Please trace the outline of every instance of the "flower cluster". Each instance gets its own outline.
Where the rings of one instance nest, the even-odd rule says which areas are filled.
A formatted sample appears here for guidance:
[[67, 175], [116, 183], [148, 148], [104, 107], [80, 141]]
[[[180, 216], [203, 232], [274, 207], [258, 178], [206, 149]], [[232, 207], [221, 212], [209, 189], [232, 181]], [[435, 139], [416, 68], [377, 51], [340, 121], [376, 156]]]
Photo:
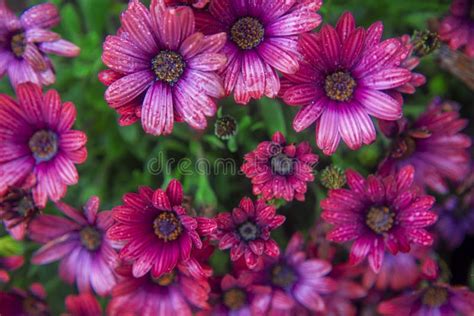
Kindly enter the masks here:
[[[466, 287], [450, 285], [443, 257], [446, 250], [460, 248], [474, 231], [474, 165], [470, 155], [471, 137], [461, 132], [468, 124], [456, 102], [437, 98], [414, 118], [404, 112], [404, 94], [415, 94], [429, 77], [413, 71], [423, 60], [419, 39], [403, 35], [382, 40], [384, 25], [378, 21], [366, 28], [357, 26], [352, 12], [344, 12], [334, 27], [321, 21], [322, 0], [152, 0], [148, 7], [139, 0], [131, 0], [120, 16], [120, 28], [104, 39], [101, 59], [107, 68], [97, 75], [105, 87], [104, 100], [117, 113], [120, 127], [140, 121], [144, 132], [161, 138], [173, 133], [175, 123], [183, 122], [199, 132], [190, 142], [200, 142], [210, 117], [217, 116], [212, 135], [204, 135], [211, 145], [225, 150], [224, 142], [242, 160], [240, 177], [248, 181], [239, 196], [211, 196], [216, 205], [194, 209], [191, 194], [202, 201], [208, 190], [196, 190], [195, 185], [210, 186], [205, 177], [190, 180], [184, 173], [164, 174], [163, 187], [139, 186], [135, 192], [123, 193], [121, 204], [106, 203], [112, 209], [99, 211], [100, 197], [90, 196], [83, 206], [64, 202], [68, 187], [80, 181], [76, 166], [87, 161], [86, 132], [73, 129], [77, 112], [73, 102], [62, 102], [57, 90], [43, 91], [42, 86], [54, 84], [55, 74], [49, 53], [75, 58], [80, 49], [50, 29], [60, 22], [58, 7], [49, 3], [33, 6], [18, 18], [0, 1], [0, 76], [8, 75], [16, 97], [0, 93], [0, 218], [9, 236], [0, 238], [0, 315], [51, 315], [57, 307], [49, 304], [45, 287], [34, 282], [26, 291], [9, 284], [24, 266], [58, 263], [58, 276], [78, 291], [65, 297], [64, 316], [109, 316], [228, 315], [370, 315], [474, 315], [474, 293]], [[264, 97], [275, 98], [291, 107], [300, 107], [291, 124], [294, 131], [286, 132], [285, 122], [272, 130], [268, 138], [247, 147], [240, 143], [240, 128], [247, 131], [252, 121], [242, 122], [218, 108], [220, 99], [232, 95], [228, 102], [252, 106]], [[467, 56], [474, 57], [473, 1], [453, 0], [449, 16], [440, 23], [439, 35], [453, 50], [463, 47]], [[386, 153], [361, 167], [355, 160], [364, 160], [364, 151], [355, 159], [352, 152], [377, 141], [375, 119], [382, 134], [378, 142], [369, 147]], [[289, 210], [290, 205], [311, 210], [309, 239], [291, 219], [306, 216]], [[303, 131], [314, 123], [317, 154]], [[200, 143], [190, 150], [207, 155]], [[249, 128], [259, 137], [260, 124]], [[29, 240], [41, 246], [31, 251]], [[250, 192], [256, 196], [254, 200], [244, 195]], [[22, 241], [28, 246], [23, 257]], [[339, 147], [341, 138], [348, 148]]]

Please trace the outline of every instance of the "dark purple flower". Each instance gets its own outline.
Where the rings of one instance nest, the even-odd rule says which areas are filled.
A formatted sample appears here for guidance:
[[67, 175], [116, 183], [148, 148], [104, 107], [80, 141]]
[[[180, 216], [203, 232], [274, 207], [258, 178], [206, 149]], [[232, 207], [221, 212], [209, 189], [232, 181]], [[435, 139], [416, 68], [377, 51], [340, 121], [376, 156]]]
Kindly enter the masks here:
[[60, 97], [57, 91], [50, 90], [43, 94], [40, 86], [32, 83], [24, 83], [17, 86], [17, 102], [6, 95], [0, 94], [0, 135], [2, 135], [2, 154], [0, 158], [0, 196], [4, 195], [10, 187], [22, 187], [25, 182], [33, 184], [31, 188], [34, 201], [37, 207], [45, 207], [48, 197], [54, 201], [58, 201], [66, 194], [67, 186], [77, 183], [79, 177], [75, 165], [85, 162], [87, 155], [86, 145], [87, 138], [84, 132], [71, 129], [76, 117], [76, 110], [74, 104], [70, 102], [61, 103]]
[[175, 121], [184, 121], [195, 129], [204, 129], [207, 125], [206, 116], [214, 116], [217, 106], [215, 100], [224, 95], [222, 79], [214, 72], [225, 64], [226, 57], [219, 53], [225, 42], [225, 33], [208, 36], [194, 32], [194, 16], [191, 8], [182, 6], [166, 9], [162, 0], [152, 0], [149, 11], [139, 0], [132, 0], [121, 16], [121, 27], [116, 35], [106, 37], [103, 47], [102, 61], [112, 70], [107, 70], [98, 76], [108, 87], [105, 94], [106, 102], [121, 115], [120, 121], [121, 125], [130, 125], [140, 118], [144, 131], [153, 135], [170, 134]]
[[379, 165], [379, 174], [386, 175], [394, 172], [407, 165], [412, 165], [415, 169], [415, 183], [422, 187], [428, 187], [440, 193], [447, 193], [448, 187], [445, 180], [460, 181], [469, 171], [470, 156], [468, 149], [471, 145], [471, 140], [469, 136], [459, 132], [466, 127], [468, 121], [459, 117], [459, 105], [451, 101], [443, 101], [437, 97], [412, 125], [405, 119], [395, 122], [380, 121], [380, 126], [386, 135], [393, 138], [392, 147], [387, 158]]
[[473, 18], [474, 2], [471, 0], [453, 0], [450, 9], [450, 15], [441, 21], [440, 27], [438, 31], [441, 40], [446, 41], [452, 50], [456, 50], [464, 47], [464, 51], [466, 55], [472, 58], [474, 57], [474, 16]]
[[390, 316], [408, 315], [419, 316], [432, 316], [436, 315], [451, 316], [461, 315], [470, 316], [474, 315], [474, 293], [465, 287], [453, 287], [446, 284], [438, 283], [431, 284], [427, 287], [417, 291], [402, 295], [393, 299], [380, 303], [377, 310], [380, 314]]
[[227, 57], [227, 62], [225, 66], [220, 72], [224, 80], [225, 93], [229, 95], [233, 90], [236, 103], [247, 104], [251, 98], [259, 99], [264, 95], [275, 98], [280, 89], [280, 80], [276, 70], [288, 73], [295, 73], [299, 66], [299, 55], [297, 51], [297, 39], [300, 34], [311, 31], [321, 23], [321, 16], [315, 12], [322, 6], [322, 0], [264, 0], [260, 1], [244, 0], [212, 0], [209, 6], [209, 12], [200, 12], [196, 14], [197, 29], [206, 34], [213, 34], [217, 32], [227, 32], [227, 40], [223, 52]]
[[15, 288], [8, 292], [0, 291], [0, 315], [11, 316], [50, 316], [49, 308], [46, 301], [46, 292], [43, 286], [39, 283], [33, 283], [28, 290], [24, 290]]
[[360, 27], [356, 28], [354, 19], [351, 13], [345, 13], [339, 20], [335, 28], [326, 24], [319, 33], [302, 34], [299, 41], [299, 50], [305, 58], [296, 74], [284, 74], [281, 94], [285, 103], [294, 106], [303, 106], [293, 121], [293, 127], [298, 133], [315, 123], [316, 125], [316, 144], [329, 156], [336, 151], [341, 138], [353, 150], [360, 148], [364, 144], [371, 144], [377, 137], [371, 117], [388, 120], [396, 120], [401, 117], [403, 100], [397, 91], [386, 91], [399, 88], [412, 80], [412, 75], [409, 68], [400, 64], [408, 55], [401, 41], [395, 37], [381, 42], [383, 27], [381, 22], [374, 23], [366, 30]]
[[349, 260], [350, 264], [358, 264], [367, 257], [369, 264], [373, 271], [377, 272], [381, 269], [386, 247], [393, 255], [399, 251], [408, 252], [411, 248], [411, 243], [429, 247], [433, 242], [433, 236], [426, 231], [426, 227], [435, 223], [437, 215], [430, 210], [435, 200], [432, 196], [421, 194], [419, 188], [413, 185], [414, 177], [414, 169], [410, 165], [401, 169], [398, 173], [385, 177], [377, 175], [370, 175], [366, 180], [357, 172], [350, 170], [346, 172], [349, 189], [340, 189], [330, 190], [327, 198], [321, 202], [322, 211], [321, 218], [334, 225], [333, 230], [328, 233], [327, 238], [338, 243], [354, 240], [351, 250]]
[[57, 202], [56, 205], [68, 218], [51, 215], [41, 215], [30, 224], [30, 238], [45, 245], [33, 254], [32, 263], [37, 264], [46, 264], [60, 259], [59, 273], [60, 277], [69, 283], [76, 281], [80, 292], [88, 292], [94, 289], [96, 293], [103, 296], [108, 294], [117, 281], [113, 271], [117, 262], [117, 255], [110, 242], [105, 236], [105, 232], [113, 223], [111, 212], [107, 211], [98, 212], [99, 206], [99, 199], [92, 196], [80, 211], [62, 202]]
[[273, 136], [271, 141], [261, 142], [255, 150], [245, 155], [245, 161], [241, 168], [247, 177], [251, 179], [253, 186], [253, 193], [256, 195], [262, 195], [263, 199], [268, 200], [275, 198], [283, 198], [287, 201], [291, 201], [295, 198], [303, 202], [307, 187], [306, 182], [314, 181], [313, 166], [318, 162], [318, 155], [311, 153], [311, 148], [308, 142], [303, 142], [299, 144], [287, 143], [284, 136], [280, 132], [276, 132]]
[[192, 316], [195, 309], [206, 309], [210, 307], [207, 302], [210, 289], [209, 284], [205, 278], [194, 278], [190, 272], [182, 266], [172, 269], [159, 277], [155, 277], [148, 273], [140, 277], [135, 277], [132, 271], [132, 266], [122, 266], [117, 269], [117, 273], [120, 277], [120, 281], [114, 288], [112, 292], [112, 299], [107, 308], [107, 315], [131, 315], [152, 316], [161, 315], [165, 316], [172, 315]]
[[335, 290], [336, 286], [333, 280], [326, 276], [331, 270], [331, 264], [326, 261], [318, 259], [307, 259], [303, 249], [303, 238], [301, 234], [295, 233], [289, 242], [284, 254], [278, 258], [270, 259], [266, 264], [265, 270], [260, 273], [264, 279], [262, 287], [254, 289], [256, 296], [253, 303], [255, 315], [300, 315], [306, 309], [312, 312], [323, 312], [327, 309], [321, 294], [327, 294]]
[[219, 242], [218, 246], [220, 250], [230, 249], [230, 255], [231, 261], [236, 261], [243, 257], [248, 268], [251, 269], [257, 269], [262, 266], [264, 256], [277, 257], [281, 253], [278, 245], [271, 237], [271, 231], [277, 228], [283, 224], [285, 220], [284, 216], [276, 214], [276, 208], [272, 205], [267, 205], [263, 199], [259, 199], [254, 203], [250, 198], [244, 197], [240, 202], [239, 206], [233, 209], [232, 212], [219, 213], [216, 218], [217, 225], [217, 229], [212, 238]]
[[148, 187], [140, 187], [138, 193], [128, 193], [123, 196], [123, 205], [115, 207], [112, 211], [116, 223], [107, 232], [109, 239], [124, 244], [119, 254], [122, 259], [132, 261], [132, 267], [133, 275], [138, 278], [143, 276], [150, 272], [156, 278], [171, 271], [179, 264], [191, 265], [198, 270], [200, 265], [191, 254], [193, 248], [201, 249], [203, 245], [202, 237], [212, 234], [216, 227], [215, 221], [207, 218], [189, 216], [182, 205], [183, 201], [183, 191], [181, 183], [177, 180], [173, 179], [169, 184], [166, 190], [158, 189], [154, 191]]
[[47, 54], [52, 54], [69, 57], [74, 57], [78, 55], [80, 51], [79, 47], [65, 40], [61, 39], [60, 35], [49, 30], [58, 24], [60, 20], [59, 13], [55, 5], [49, 3], [45, 3], [34, 6], [24, 12], [20, 17], [16, 17], [14, 13], [10, 11], [2, 0], [0, 4], [0, 77], [7, 73], [11, 82], [14, 87], [23, 82], [32, 82], [41, 85], [49, 85], [55, 82], [55, 73], [54, 68]]

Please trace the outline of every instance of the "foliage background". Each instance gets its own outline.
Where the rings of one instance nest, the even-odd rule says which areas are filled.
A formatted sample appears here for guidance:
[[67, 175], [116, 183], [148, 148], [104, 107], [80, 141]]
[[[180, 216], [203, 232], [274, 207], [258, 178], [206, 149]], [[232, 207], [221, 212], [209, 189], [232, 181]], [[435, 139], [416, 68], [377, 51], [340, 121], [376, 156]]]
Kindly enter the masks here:
[[[119, 24], [119, 16], [126, 6], [126, 1], [108, 0], [52, 0], [60, 9], [62, 21], [55, 31], [82, 48], [81, 55], [74, 59], [52, 57], [57, 71], [57, 82], [51, 87], [59, 91], [64, 101], [74, 101], [78, 114], [75, 128], [85, 131], [88, 136], [87, 146], [89, 154], [87, 161], [78, 167], [80, 178], [79, 184], [69, 188], [65, 201], [79, 207], [92, 195], [100, 196], [103, 209], [109, 209], [120, 203], [121, 196], [126, 192], [135, 191], [139, 185], [164, 186], [173, 176], [183, 181], [186, 193], [194, 197], [193, 204], [198, 211], [211, 206], [218, 211], [231, 210], [244, 195], [252, 196], [250, 182], [241, 174], [230, 175], [218, 174], [182, 176], [174, 163], [171, 173], [153, 175], [147, 170], [150, 159], [159, 157], [179, 159], [187, 157], [194, 161], [202, 157], [212, 161], [218, 158], [233, 158], [239, 168], [241, 164], [243, 155], [254, 149], [259, 142], [266, 140], [277, 130], [283, 131], [289, 141], [308, 140], [320, 158], [319, 170], [331, 162], [343, 168], [351, 167], [365, 174], [373, 172], [387, 149], [387, 140], [380, 135], [375, 143], [355, 152], [348, 150], [343, 144], [332, 157], [326, 157], [315, 147], [313, 127], [297, 135], [290, 126], [297, 109], [285, 105], [278, 100], [263, 99], [244, 107], [233, 104], [231, 97], [220, 102], [222, 114], [230, 114], [238, 120], [239, 130], [234, 142], [229, 144], [218, 139], [214, 134], [214, 119], [209, 120], [208, 128], [202, 132], [193, 131], [183, 124], [176, 124], [173, 134], [167, 137], [155, 137], [144, 134], [139, 124], [127, 127], [118, 127], [116, 114], [108, 107], [103, 98], [105, 87], [97, 80], [97, 73], [104, 68], [101, 61], [102, 43], [106, 35], [115, 33]], [[449, 1], [433, 0], [418, 1], [408, 0], [326, 0], [321, 11], [324, 23], [334, 24], [342, 12], [352, 11], [358, 24], [366, 27], [378, 20], [382, 20], [385, 26], [384, 37], [398, 36], [427, 28], [427, 20], [439, 18], [448, 11]], [[463, 116], [472, 119], [474, 115], [473, 92], [437, 65], [435, 57], [429, 56], [422, 59], [422, 64], [415, 70], [426, 75], [428, 82], [412, 96], [406, 96], [404, 110], [407, 116], [417, 116], [435, 95], [456, 101], [463, 105], [462, 110]], [[317, 180], [308, 187], [307, 201], [289, 203], [281, 207], [279, 211], [288, 217], [285, 225], [277, 233], [276, 239], [283, 245], [290, 235], [297, 230], [307, 231], [318, 216], [320, 199], [324, 198], [326, 193]], [[57, 275], [57, 263], [46, 266], [34, 266], [27, 264], [13, 274], [13, 285], [26, 288], [31, 282], [40, 281], [45, 285], [54, 316], [64, 310], [64, 297], [76, 290], [61, 281]], [[457, 251], [443, 255], [453, 274], [452, 279], [455, 283], [468, 283], [469, 267], [472, 262], [474, 245], [472, 239], [466, 241]], [[3, 236], [0, 252], [23, 252], [27, 259], [38, 246], [30, 242], [18, 244]], [[6, 0], [10, 7], [19, 12], [30, 6], [44, 1]], [[224, 272], [228, 263], [225, 254], [219, 254], [212, 258], [217, 272]], [[13, 94], [7, 79], [3, 78], [0, 82], [0, 93]], [[55, 213], [54, 207], [50, 203], [46, 212]], [[472, 122], [466, 132], [472, 136], [473, 127]]]

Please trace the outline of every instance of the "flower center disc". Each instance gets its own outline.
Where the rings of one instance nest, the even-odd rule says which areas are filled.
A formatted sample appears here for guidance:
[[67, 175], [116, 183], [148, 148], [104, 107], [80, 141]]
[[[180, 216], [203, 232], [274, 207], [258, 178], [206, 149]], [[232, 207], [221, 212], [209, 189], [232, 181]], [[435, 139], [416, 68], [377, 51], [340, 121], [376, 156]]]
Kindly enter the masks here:
[[251, 17], [243, 17], [236, 21], [231, 28], [230, 33], [231, 40], [240, 48], [244, 50], [252, 49], [256, 47], [263, 41], [264, 35], [264, 28], [258, 19]]
[[282, 153], [279, 153], [271, 158], [271, 165], [272, 173], [283, 176], [287, 176], [293, 174], [294, 170], [294, 163], [293, 159], [289, 157]]
[[224, 303], [229, 309], [234, 310], [240, 309], [245, 303], [246, 301], [246, 293], [242, 290], [238, 288], [234, 288], [225, 292], [223, 297], [223, 301]]
[[371, 207], [369, 211], [366, 216], [366, 222], [367, 226], [377, 233], [380, 234], [384, 233], [388, 231], [392, 228], [394, 222], [395, 214], [387, 207]]
[[446, 289], [441, 287], [437, 287], [435, 286], [427, 289], [425, 293], [422, 298], [422, 304], [427, 305], [432, 307], [436, 307], [440, 306], [444, 304], [448, 298], [448, 293]]
[[163, 50], [157, 55], [152, 59], [152, 68], [158, 80], [160, 80], [172, 85], [176, 83], [182, 75], [186, 67], [186, 63], [181, 55], [173, 51]]
[[176, 216], [174, 212], [161, 212], [158, 216], [154, 221], [153, 226], [155, 234], [161, 239], [166, 242], [175, 240], [181, 235], [182, 231], [182, 225], [180, 221]]
[[391, 153], [392, 158], [400, 159], [404, 159], [409, 157], [415, 152], [416, 148], [416, 141], [411, 137], [409, 136], [398, 139], [394, 144]]
[[26, 43], [25, 36], [23, 32], [15, 34], [11, 37], [11, 39], [10, 46], [11, 50], [15, 55], [17, 57], [22, 57], [25, 52], [26, 48]]
[[347, 101], [351, 99], [353, 95], [354, 88], [356, 87], [356, 83], [349, 73], [340, 71], [334, 73], [327, 76], [325, 80], [325, 90], [326, 94], [331, 100], [338, 101]]
[[272, 283], [283, 288], [286, 288], [290, 286], [296, 281], [297, 277], [294, 270], [286, 265], [278, 264], [273, 267], [271, 274], [272, 272]]
[[40, 130], [35, 133], [30, 139], [28, 144], [31, 151], [37, 163], [48, 161], [52, 159], [56, 155], [58, 148], [58, 139], [57, 135], [53, 132], [48, 130]]
[[99, 231], [92, 227], [84, 227], [80, 232], [80, 237], [82, 245], [86, 248], [91, 251], [95, 251], [96, 250], [100, 247], [102, 239], [101, 233]]
[[157, 284], [161, 286], [168, 286], [174, 282], [176, 275], [176, 274], [173, 270], [172, 272], [163, 274], [163, 275], [157, 278], [152, 277], [152, 281]]
[[238, 232], [242, 239], [247, 242], [252, 241], [260, 237], [260, 229], [255, 223], [248, 221], [241, 224], [238, 228]]

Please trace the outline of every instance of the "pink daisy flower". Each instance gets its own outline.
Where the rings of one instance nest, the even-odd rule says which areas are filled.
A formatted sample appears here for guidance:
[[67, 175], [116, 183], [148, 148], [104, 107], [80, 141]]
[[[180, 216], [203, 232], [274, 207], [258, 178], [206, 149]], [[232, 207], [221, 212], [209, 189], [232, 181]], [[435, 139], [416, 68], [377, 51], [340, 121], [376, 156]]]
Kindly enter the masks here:
[[380, 303], [377, 310], [380, 314], [390, 316], [406, 315], [421, 316], [428, 315], [432, 316], [437, 315], [443, 315], [450, 316], [461, 315], [470, 316], [474, 315], [474, 293], [465, 287], [452, 287], [446, 284], [437, 283], [432, 284], [425, 288], [414, 292], [408, 293], [384, 302]]
[[395, 122], [380, 121], [380, 126], [384, 134], [394, 139], [389, 155], [379, 166], [379, 173], [385, 175], [398, 170], [404, 166], [412, 164], [415, 168], [415, 183], [422, 187], [427, 187], [439, 193], [446, 193], [448, 189], [447, 179], [454, 181], [461, 181], [470, 169], [470, 155], [468, 149], [471, 145], [471, 138], [467, 135], [460, 133], [467, 125], [468, 121], [459, 117], [459, 105], [450, 101], [443, 101], [437, 97], [429, 106], [427, 110], [414, 122], [410, 124], [406, 119]]
[[[401, 49], [404, 49], [406, 54], [406, 58], [402, 60], [400, 66], [410, 71], [414, 70], [418, 66], [420, 62], [420, 58], [414, 54], [414, 46], [411, 42], [411, 36], [406, 34], [402, 36], [401, 35], [400, 40], [403, 45]], [[414, 94], [417, 88], [425, 84], [426, 80], [425, 76], [419, 73], [412, 72], [410, 81], [399, 87], [395, 90], [401, 93]]]
[[[50, 90], [43, 95], [40, 86], [30, 83], [25, 83], [17, 86], [17, 102], [6, 95], [0, 94], [0, 133], [2, 137], [2, 149], [3, 153], [0, 159], [0, 196], [7, 192], [9, 187], [21, 186], [23, 182], [33, 181], [32, 192], [34, 201], [38, 207], [44, 207], [48, 197], [55, 202], [61, 199], [66, 193], [67, 186], [76, 184], [79, 177], [74, 164], [83, 163], [87, 157], [87, 151], [85, 147], [87, 137], [83, 132], [71, 129], [76, 117], [76, 110], [73, 103], [69, 102], [62, 104], [59, 94], [54, 90]], [[27, 178], [34, 176], [33, 180]]]
[[42, 316], [47, 316], [51, 315], [46, 300], [47, 294], [43, 286], [39, 283], [32, 283], [28, 290], [23, 290], [18, 288], [14, 288], [8, 292], [0, 291], [0, 315], [25, 316], [33, 315]]
[[79, 295], [67, 295], [65, 302], [67, 313], [63, 316], [97, 316], [102, 315], [102, 310], [100, 305], [96, 298], [92, 294], [88, 293], [84, 293]]
[[210, 290], [210, 286], [206, 279], [202, 278], [193, 278], [189, 272], [181, 266], [172, 269], [159, 277], [155, 277], [149, 273], [137, 278], [135, 277], [131, 266], [122, 266], [116, 269], [122, 280], [114, 287], [112, 294], [112, 299], [107, 308], [107, 315], [125, 315], [158, 316], [176, 315], [191, 316], [196, 309], [205, 309], [209, 308], [207, 301]]
[[311, 153], [311, 148], [308, 142], [303, 142], [299, 144], [287, 143], [284, 136], [280, 132], [276, 132], [273, 136], [271, 141], [267, 141], [260, 143], [254, 151], [245, 155], [245, 161], [241, 169], [252, 182], [253, 186], [253, 192], [256, 196], [261, 194], [265, 200], [269, 200], [273, 198], [283, 198], [287, 201], [291, 201], [295, 198], [303, 202], [307, 187], [306, 182], [314, 181], [313, 168], [318, 161], [318, 155]]
[[223, 50], [228, 59], [226, 65], [220, 72], [224, 79], [225, 92], [229, 95], [233, 90], [235, 102], [247, 105], [251, 98], [259, 99], [264, 95], [275, 98], [280, 88], [280, 80], [276, 71], [277, 70], [287, 73], [295, 73], [298, 69], [297, 39], [300, 34], [311, 31], [321, 23], [321, 17], [316, 12], [322, 5], [322, 0], [264, 0], [260, 1], [242, 0], [215, 0], [210, 2], [208, 13], [197, 13], [197, 28], [206, 34], [213, 34], [217, 32], [227, 32], [227, 41]]
[[352, 170], [346, 172], [347, 182], [350, 189], [342, 189], [330, 190], [327, 198], [321, 202], [322, 212], [321, 217], [334, 226], [327, 236], [329, 240], [340, 243], [354, 240], [350, 253], [349, 263], [354, 265], [359, 263], [367, 257], [371, 269], [377, 273], [381, 270], [386, 247], [393, 255], [399, 251], [408, 252], [413, 244], [424, 246], [430, 246], [433, 242], [433, 236], [426, 231], [426, 227], [434, 224], [437, 219], [437, 215], [430, 211], [435, 199], [431, 196], [421, 194], [419, 188], [413, 185], [414, 179], [414, 168], [408, 165], [394, 175], [383, 177], [376, 175], [370, 175], [366, 181], [359, 173]]
[[97, 293], [102, 296], [107, 295], [115, 284], [116, 280], [113, 270], [117, 261], [117, 255], [110, 242], [105, 236], [105, 232], [112, 225], [113, 221], [110, 210], [98, 213], [99, 201], [98, 197], [91, 197], [81, 210], [77, 210], [66, 204], [61, 202], [55, 204], [68, 218], [51, 215], [41, 215], [30, 224], [30, 236], [32, 240], [44, 244], [40, 249], [33, 254], [32, 264], [45, 264], [60, 260], [59, 271], [59, 276], [70, 284], [76, 281], [80, 292], [90, 292], [92, 288]]
[[5, 6], [4, 0], [0, 4], [0, 77], [7, 73], [11, 82], [14, 87], [23, 82], [31, 82], [42, 85], [49, 85], [55, 82], [55, 75], [54, 68], [47, 54], [53, 54], [68, 57], [76, 57], [80, 52], [79, 47], [65, 40], [61, 39], [60, 35], [49, 30], [58, 24], [60, 20], [59, 13], [55, 5], [48, 3], [40, 4], [32, 7], [24, 12], [19, 18]]
[[293, 121], [293, 127], [298, 133], [316, 122], [316, 144], [329, 156], [336, 151], [341, 137], [346, 144], [353, 150], [360, 148], [364, 144], [371, 144], [377, 137], [371, 117], [388, 120], [396, 120], [402, 116], [402, 99], [397, 92], [392, 93], [387, 91], [401, 87], [412, 79], [412, 73], [400, 64], [408, 56], [400, 39], [394, 38], [381, 41], [383, 27], [381, 22], [374, 23], [366, 31], [362, 27], [356, 28], [354, 19], [351, 13], [345, 13], [339, 20], [335, 28], [326, 24], [319, 33], [304, 34], [300, 37], [299, 49], [304, 59], [297, 74], [284, 74], [281, 94], [285, 103], [294, 106], [303, 106]]
[[215, 71], [225, 65], [226, 57], [219, 53], [225, 42], [225, 33], [208, 36], [194, 32], [194, 16], [191, 8], [182, 6], [165, 10], [163, 1], [153, 0], [149, 10], [137, 0], [132, 0], [121, 17], [122, 25], [117, 34], [106, 38], [103, 47], [102, 61], [111, 69], [99, 74], [100, 80], [108, 86], [105, 95], [106, 102], [122, 116], [119, 121], [121, 125], [129, 125], [140, 119], [145, 132], [155, 135], [170, 134], [175, 121], [184, 121], [196, 129], [204, 129], [207, 125], [206, 116], [214, 116], [217, 106], [215, 100], [224, 95], [222, 81]]
[[199, 264], [190, 252], [195, 248], [199, 249], [203, 247], [202, 236], [207, 236], [214, 232], [216, 225], [214, 220], [202, 217], [193, 217], [186, 214], [186, 209], [182, 206], [183, 200], [183, 192], [181, 182], [173, 179], [169, 184], [166, 190], [158, 189], [154, 191], [148, 187], [139, 187], [139, 193], [126, 193], [123, 198], [123, 205], [115, 207], [112, 211], [116, 223], [108, 232], [109, 238], [124, 245], [119, 254], [122, 259], [133, 261], [133, 275], [138, 278], [143, 276], [151, 271], [152, 275], [157, 278], [171, 271], [179, 264], [185, 263], [190, 264], [198, 268]]
[[0, 284], [3, 283], [7, 283], [10, 281], [10, 277], [8, 273], [8, 271], [13, 271], [21, 267], [24, 263], [24, 257], [20, 255], [17, 255], [13, 256], [5, 256], [7, 257], [0, 256]]
[[263, 273], [265, 279], [261, 288], [255, 289], [256, 295], [254, 306], [256, 307], [253, 311], [255, 315], [301, 315], [306, 309], [312, 312], [324, 312], [326, 308], [324, 301], [321, 294], [326, 294], [335, 290], [335, 282], [326, 276], [331, 270], [331, 264], [326, 261], [317, 259], [306, 259], [306, 255], [303, 250], [303, 238], [301, 234], [295, 233], [290, 240], [283, 256], [269, 261]]
[[456, 50], [463, 47], [466, 55], [472, 58], [474, 57], [474, 19], [473, 14], [474, 2], [471, 0], [453, 0], [450, 9], [450, 15], [442, 20], [438, 31], [440, 39], [446, 42], [452, 50]]
[[281, 215], [276, 215], [276, 208], [272, 205], [267, 205], [263, 199], [259, 199], [254, 203], [250, 198], [244, 197], [240, 202], [239, 206], [233, 209], [232, 212], [219, 213], [216, 218], [217, 226], [217, 230], [213, 237], [214, 240], [218, 241], [218, 246], [220, 250], [230, 249], [230, 255], [231, 261], [236, 261], [243, 257], [248, 268], [255, 269], [262, 266], [263, 262], [263, 256], [277, 257], [280, 253], [279, 246], [270, 236], [272, 230], [276, 229], [284, 223], [285, 217]]

